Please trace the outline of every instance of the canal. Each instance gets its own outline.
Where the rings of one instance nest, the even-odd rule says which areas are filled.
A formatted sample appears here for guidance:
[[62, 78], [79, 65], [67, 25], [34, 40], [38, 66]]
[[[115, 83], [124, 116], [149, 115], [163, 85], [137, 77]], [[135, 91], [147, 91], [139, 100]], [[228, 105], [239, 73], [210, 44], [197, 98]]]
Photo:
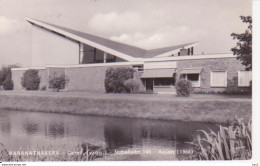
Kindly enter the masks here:
[[190, 155], [189, 152], [193, 148], [188, 144], [196, 135], [198, 130], [215, 130], [219, 127], [215, 124], [192, 122], [168, 121], [112, 117], [100, 116], [50, 113], [20, 111], [0, 110], [0, 142], [3, 143], [6, 149], [14, 151], [19, 150], [38, 150], [47, 149], [63, 151], [72, 151], [77, 146], [83, 143], [87, 143], [102, 146], [106, 149], [107, 156], [104, 156], [104, 160], [112, 157], [112, 160], [173, 160], [184, 159]]

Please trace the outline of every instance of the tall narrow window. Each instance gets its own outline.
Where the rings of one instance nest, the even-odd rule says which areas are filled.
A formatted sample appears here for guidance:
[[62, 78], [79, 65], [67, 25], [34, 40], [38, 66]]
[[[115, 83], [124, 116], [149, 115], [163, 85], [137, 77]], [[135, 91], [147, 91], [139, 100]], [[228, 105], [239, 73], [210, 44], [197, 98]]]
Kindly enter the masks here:
[[211, 86], [214, 87], [227, 87], [227, 71], [211, 71]]
[[252, 71], [238, 71], [238, 86], [241, 87], [246, 87], [250, 86], [250, 82], [252, 79]]

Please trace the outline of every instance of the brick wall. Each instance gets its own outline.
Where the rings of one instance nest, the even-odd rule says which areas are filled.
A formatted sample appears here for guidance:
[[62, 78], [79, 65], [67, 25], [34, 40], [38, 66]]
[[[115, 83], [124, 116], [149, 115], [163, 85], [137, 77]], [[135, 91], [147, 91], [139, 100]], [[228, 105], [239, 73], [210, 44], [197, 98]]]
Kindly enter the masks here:
[[[100, 66], [96, 67], [84, 67], [70, 68], [66, 68], [65, 71], [66, 75], [68, 76], [70, 81], [69, 82], [67, 88], [66, 86], [66, 90], [70, 91], [71, 90], [76, 90], [76, 91], [80, 90], [98, 92], [104, 92], [105, 94], [105, 87], [104, 85], [105, 75], [107, 68], [110, 68], [107, 66]], [[119, 67], [124, 67], [122, 66], [116, 66]], [[126, 67], [131, 67], [129, 66], [123, 66]]]
[[[212, 92], [235, 91], [245, 91], [249, 88], [238, 88], [238, 70], [244, 70], [244, 66], [235, 58], [220, 58], [218, 59], [207, 59], [185, 60], [181, 60], [177, 62], [177, 72], [176, 76], [179, 80], [181, 70], [185, 68], [202, 68], [201, 75], [200, 84], [200, 88], [194, 88], [194, 92], [206, 92], [204, 93]], [[87, 91], [92, 91], [105, 92], [104, 84], [105, 74], [108, 66], [93, 66], [91, 67], [76, 67], [60, 68], [50, 67], [46, 69], [40, 69], [39, 74], [41, 78], [40, 88], [47, 85], [48, 88], [48, 75], [51, 75], [55, 73], [61, 74], [62, 73], [66, 74], [70, 80], [65, 90], [74, 91], [82, 90]], [[214, 70], [227, 70], [227, 87], [215, 88], [217, 87], [211, 87], [210, 82], [210, 72]], [[14, 90], [23, 90], [20, 84], [22, 76], [25, 70], [12, 70], [12, 77], [14, 84]], [[139, 79], [139, 75], [135, 75], [135, 78]], [[140, 89], [145, 90], [145, 86]], [[129, 67], [131, 66], [124, 65], [124, 67]], [[123, 67], [121, 66], [115, 66], [118, 67]]]
[[[12, 78], [14, 85], [14, 90], [23, 90], [22, 86], [21, 85], [21, 78], [23, 77], [23, 73], [27, 70], [12, 70]], [[38, 69], [39, 73], [38, 73], [41, 78], [40, 87], [40, 89], [45, 86], [46, 86], [47, 80], [47, 73], [46, 69]]]
[[[229, 58], [209, 59], [204, 59], [188, 60], [184, 60], [178, 61], [177, 68], [177, 79], [179, 79], [180, 75], [181, 69], [188, 68], [202, 68], [200, 84], [200, 88], [194, 88], [195, 93], [196, 92], [213, 92], [234, 91], [244, 91], [248, 89], [249, 88], [238, 88], [238, 70], [243, 70], [246, 68], [240, 63], [239, 59], [238, 61], [235, 57], [233, 58]], [[214, 70], [227, 70], [227, 87], [225, 88], [215, 88], [210, 86], [210, 72]]]

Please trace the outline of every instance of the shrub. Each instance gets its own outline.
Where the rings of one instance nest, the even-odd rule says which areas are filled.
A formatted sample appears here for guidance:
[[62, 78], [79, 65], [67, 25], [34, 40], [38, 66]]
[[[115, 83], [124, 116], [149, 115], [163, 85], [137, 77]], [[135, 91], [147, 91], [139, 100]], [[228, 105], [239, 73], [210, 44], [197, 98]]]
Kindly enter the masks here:
[[55, 91], [59, 92], [61, 89], [65, 89], [65, 88], [67, 85], [69, 81], [69, 79], [65, 74], [61, 74], [59, 75], [56, 73], [53, 74], [53, 75], [49, 77], [49, 88], [54, 90]]
[[130, 89], [129, 89], [124, 86], [124, 82], [129, 79], [133, 78], [133, 77], [135, 70], [129, 67], [119, 67], [117, 68], [108, 68], [106, 72], [105, 81], [105, 88], [107, 93], [123, 93], [130, 92]]
[[142, 83], [141, 84], [140, 80], [133, 79], [129, 79], [124, 82], [124, 86], [132, 93], [137, 92], [139, 92], [140, 87]]
[[219, 126], [219, 132], [212, 132], [214, 131], [207, 132], [203, 130], [199, 130], [202, 134], [202, 136], [199, 134], [196, 139], [192, 142], [190, 142], [194, 147], [193, 159], [206, 160], [223, 160], [246, 159], [251, 159], [252, 155], [252, 140], [251, 136], [252, 124], [251, 120], [246, 124], [239, 120], [235, 120], [233, 124], [228, 127]]
[[22, 87], [26, 89], [27, 90], [39, 90], [40, 80], [40, 78], [38, 74], [38, 70], [32, 69], [28, 69], [30, 70], [25, 71], [22, 78], [21, 79], [21, 83]]
[[11, 74], [10, 76], [9, 74], [3, 82], [2, 85], [4, 90], [13, 90], [13, 82], [11, 78]]
[[176, 82], [176, 86], [175, 86], [176, 88], [177, 96], [187, 96], [185, 97], [189, 96], [192, 89], [192, 85], [190, 81], [186, 80], [181, 80], [183, 79], [179, 80]]
[[0, 86], [3, 86], [3, 89], [8, 90], [12, 90], [13, 88], [13, 84], [12, 77], [11, 68], [16, 68], [20, 67], [20, 65], [14, 64], [13, 65], [3, 66], [0, 71]]

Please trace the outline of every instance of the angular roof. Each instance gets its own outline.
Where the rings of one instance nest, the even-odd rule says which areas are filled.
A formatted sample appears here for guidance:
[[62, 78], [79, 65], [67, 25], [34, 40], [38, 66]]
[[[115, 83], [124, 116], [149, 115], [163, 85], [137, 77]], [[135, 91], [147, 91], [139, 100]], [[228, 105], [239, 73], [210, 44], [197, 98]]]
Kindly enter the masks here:
[[126, 44], [125, 44], [111, 40], [94, 35], [78, 31], [60, 26], [45, 22], [29, 18], [26, 18], [27, 21], [34, 25], [36, 25], [43, 28], [58, 34], [66, 36], [66, 37], [86, 44], [108, 52], [108, 53], [117, 55], [120, 54], [119, 58], [120, 57], [127, 60], [131, 60], [134, 58], [150, 58], [162, 55], [163, 54], [177, 50], [184, 47], [188, 47], [193, 45], [197, 43], [198, 42], [184, 44], [180, 45], [167, 47], [148, 50]]
[[144, 58], [149, 58], [157, 56], [162, 54], [165, 53], [176, 50], [180, 50], [179, 49], [184, 47], [191, 46], [197, 43], [198, 42], [194, 42], [192, 43], [188, 43], [179, 45], [166, 47], [160, 48], [155, 49], [147, 50], [144, 56]]

